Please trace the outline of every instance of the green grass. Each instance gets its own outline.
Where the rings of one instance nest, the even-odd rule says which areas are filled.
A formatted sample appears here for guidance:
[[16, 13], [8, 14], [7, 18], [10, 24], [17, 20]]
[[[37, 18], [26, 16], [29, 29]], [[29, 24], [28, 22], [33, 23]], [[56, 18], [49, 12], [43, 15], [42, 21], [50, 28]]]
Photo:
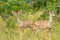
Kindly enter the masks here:
[[[32, 37], [32, 31], [28, 28], [23, 31], [25, 32], [22, 32], [22, 40], [38, 40], [36, 39], [41, 40], [60, 40], [60, 24], [53, 24], [51, 31], [48, 33], [45, 32], [45, 30], [40, 30], [37, 35], [36, 31], [35, 34], [34, 32]], [[0, 40], [20, 40], [20, 28], [16, 26], [15, 28], [6, 27], [5, 21], [0, 17]]]
[[[25, 29], [25, 31], [21, 33], [24, 34], [22, 36], [22, 40], [32, 40], [30, 39], [34, 40], [38, 40], [36, 39], [43, 40], [47, 40], [49, 37], [49, 40], [60, 40], [60, 25], [57, 25], [53, 27], [50, 33], [50, 36], [47, 37], [48, 33], [45, 32], [45, 30], [39, 31], [38, 34], [34, 33], [32, 37], [32, 31], [28, 28], [29, 29]], [[14, 29], [10, 28], [10, 29], [6, 27], [0, 27], [0, 40], [20, 40], [20, 29], [18, 28]], [[37, 35], [38, 35], [38, 36], [37, 37]]]

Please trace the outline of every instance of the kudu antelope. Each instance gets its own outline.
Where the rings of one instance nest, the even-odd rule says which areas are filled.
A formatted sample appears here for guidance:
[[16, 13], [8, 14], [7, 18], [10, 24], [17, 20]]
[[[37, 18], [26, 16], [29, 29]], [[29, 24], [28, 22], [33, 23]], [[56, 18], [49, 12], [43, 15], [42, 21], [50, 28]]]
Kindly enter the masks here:
[[49, 10], [48, 12], [49, 16], [49, 20], [43, 20], [35, 21], [29, 20], [23, 21], [19, 19], [21, 18], [19, 18], [22, 11], [21, 11], [17, 13], [13, 11], [11, 12], [16, 16], [17, 20], [18, 23], [20, 28], [23, 30], [25, 30], [23, 29], [28, 27], [32, 29], [32, 31], [38, 31], [40, 29], [44, 29], [48, 30], [52, 28], [52, 20], [53, 22], [52, 17], [55, 15], [53, 10], [51, 13]]
[[13, 16], [14, 14], [17, 19], [18, 26], [20, 27], [23, 32], [24, 30], [24, 29], [28, 27], [31, 28], [29, 25], [30, 25], [34, 22], [32, 20], [28, 20], [24, 21], [20, 19], [20, 15], [22, 12], [22, 10], [18, 12], [17, 13], [13, 11], [12, 12]]
[[46, 31], [47, 31], [52, 28], [52, 21], [53, 23], [52, 17], [55, 16], [55, 12], [54, 11], [50, 12], [52, 11], [48, 11], [49, 16], [49, 20], [43, 20], [35, 21], [31, 27], [34, 29], [32, 30], [39, 31], [39, 29], [46, 29]]

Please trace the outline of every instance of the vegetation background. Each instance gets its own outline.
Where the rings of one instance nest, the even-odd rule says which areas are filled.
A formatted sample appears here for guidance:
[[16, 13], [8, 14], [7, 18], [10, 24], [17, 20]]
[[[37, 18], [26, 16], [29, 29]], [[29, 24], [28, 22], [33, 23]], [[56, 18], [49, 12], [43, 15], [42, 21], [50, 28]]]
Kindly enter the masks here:
[[[48, 36], [49, 40], [60, 40], [60, 0], [0, 0], [0, 40], [20, 40], [20, 28], [18, 26], [16, 18], [12, 13], [11, 10], [12, 12], [12, 10], [17, 12], [21, 10], [23, 10], [23, 12], [20, 16], [21, 20], [30, 20], [30, 19], [34, 21], [41, 20], [48, 20], [49, 16], [47, 12], [48, 8], [51, 12], [52, 11], [55, 9], [56, 15], [57, 16], [53, 17], [53, 21], [54, 19], [52, 29], [50, 33], [50, 37], [49, 38]], [[40, 31], [39, 31], [38, 35], [40, 36], [38, 38], [36, 33], [35, 32], [33, 38], [32, 36], [32, 31], [28, 28], [26, 29], [25, 30], [23, 33], [22, 39], [23, 38], [22, 40], [38, 40], [36, 39], [41, 40], [47, 40], [45, 31], [44, 30]]]

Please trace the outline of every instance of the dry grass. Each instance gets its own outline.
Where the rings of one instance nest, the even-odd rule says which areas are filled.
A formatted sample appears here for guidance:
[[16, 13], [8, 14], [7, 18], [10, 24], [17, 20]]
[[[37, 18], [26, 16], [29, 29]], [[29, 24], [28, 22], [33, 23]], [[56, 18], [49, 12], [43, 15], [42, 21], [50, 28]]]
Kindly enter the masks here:
[[[22, 32], [23, 36], [22, 34], [22, 40], [60, 40], [60, 30], [59, 26], [55, 27], [50, 31], [52, 32], [46, 33], [45, 30], [42, 30], [37, 33], [39, 34], [35, 33], [33, 35], [32, 37], [32, 31], [28, 28], [24, 30], [26, 31]], [[0, 40], [20, 40], [20, 29], [19, 28], [13, 29], [10, 28], [10, 29], [6, 27], [0, 27]]]
[[[22, 40], [60, 40], [60, 24], [53, 24], [53, 26], [51, 27], [53, 27], [51, 31], [47, 33], [46, 34], [45, 30], [40, 30], [37, 35], [36, 31], [35, 34], [34, 32], [32, 36], [32, 32], [31, 29], [28, 28], [23, 31], [25, 32], [22, 32]], [[17, 27], [13, 28], [7, 27], [5, 22], [0, 16], [0, 40], [20, 40], [20, 28], [16, 26]], [[37, 15], [38, 15], [38, 14], [37, 13]], [[32, 16], [32, 18], [33, 18], [33, 17]]]

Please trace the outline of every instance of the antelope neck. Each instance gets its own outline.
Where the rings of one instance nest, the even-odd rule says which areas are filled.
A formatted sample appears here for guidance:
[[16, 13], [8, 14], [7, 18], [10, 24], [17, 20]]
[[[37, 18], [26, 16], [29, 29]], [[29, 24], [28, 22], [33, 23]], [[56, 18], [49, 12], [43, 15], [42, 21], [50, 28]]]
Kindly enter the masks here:
[[17, 20], [18, 24], [21, 24], [22, 20], [21, 22], [19, 15], [16, 15]]
[[49, 13], [49, 21], [51, 25], [52, 23], [52, 15], [53, 14]]

